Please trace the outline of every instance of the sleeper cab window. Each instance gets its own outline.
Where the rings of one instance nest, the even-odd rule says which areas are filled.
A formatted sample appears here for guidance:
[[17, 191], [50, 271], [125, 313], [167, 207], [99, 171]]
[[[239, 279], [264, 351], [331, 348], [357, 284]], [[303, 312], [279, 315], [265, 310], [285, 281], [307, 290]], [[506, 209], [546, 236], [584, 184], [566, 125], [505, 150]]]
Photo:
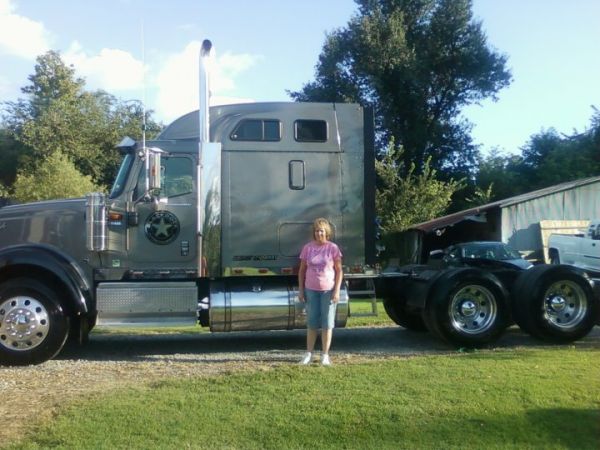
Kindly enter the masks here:
[[279, 120], [265, 119], [246, 119], [239, 122], [230, 136], [231, 140], [236, 141], [281, 141], [281, 125]]
[[328, 138], [328, 131], [327, 122], [323, 120], [306, 120], [296, 120], [294, 124], [294, 136], [296, 141], [301, 142], [326, 142]]

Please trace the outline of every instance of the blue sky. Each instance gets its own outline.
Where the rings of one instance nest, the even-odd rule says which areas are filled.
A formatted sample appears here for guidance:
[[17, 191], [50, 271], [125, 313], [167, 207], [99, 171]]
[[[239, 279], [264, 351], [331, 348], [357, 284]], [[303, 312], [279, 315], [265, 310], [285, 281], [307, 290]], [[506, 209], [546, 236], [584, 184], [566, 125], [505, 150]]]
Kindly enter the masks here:
[[[201, 39], [210, 38], [215, 46], [217, 72], [213, 86], [213, 102], [222, 103], [244, 101], [289, 101], [286, 90], [296, 90], [313, 78], [315, 65], [327, 32], [344, 26], [357, 9], [353, 0], [258, 0], [251, 2], [244, 0], [86, 0], [0, 0], [0, 101], [16, 100], [33, 69], [35, 57], [49, 49], [59, 50], [65, 61], [74, 66], [79, 76], [85, 77], [89, 89], [101, 88], [123, 99], [145, 99], [148, 108], [154, 110], [157, 119], [167, 122], [197, 107], [197, 55]], [[498, 102], [489, 101], [466, 109], [463, 114], [474, 123], [473, 138], [486, 151], [495, 148], [516, 154], [532, 135], [550, 127], [566, 134], [586, 129], [593, 111], [590, 105], [600, 106], [600, 0], [474, 0], [474, 16], [482, 22], [490, 45], [507, 56], [514, 80], [510, 87], [500, 92]]]

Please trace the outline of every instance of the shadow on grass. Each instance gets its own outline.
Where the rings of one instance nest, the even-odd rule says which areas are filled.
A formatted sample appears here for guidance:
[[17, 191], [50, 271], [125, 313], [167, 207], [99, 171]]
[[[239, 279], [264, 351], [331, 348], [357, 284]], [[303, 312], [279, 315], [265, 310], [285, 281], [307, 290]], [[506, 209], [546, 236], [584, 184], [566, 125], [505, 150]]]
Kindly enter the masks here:
[[[532, 409], [513, 414], [471, 416], [462, 418], [438, 416], [426, 418], [414, 418], [414, 422], [403, 429], [389, 420], [376, 426], [378, 448], [403, 449], [415, 448], [448, 449], [479, 449], [486, 448], [519, 449], [540, 449], [555, 448], [579, 450], [597, 450], [600, 436], [600, 409], [582, 409], [555, 408], [551, 409]], [[355, 442], [358, 448], [362, 445], [369, 446], [368, 438], [364, 438]]]
[[526, 416], [532, 428], [545, 440], [555, 442], [557, 447], [576, 449], [598, 449], [600, 444], [600, 409], [577, 409], [555, 408], [553, 409], [538, 409], [527, 411]]

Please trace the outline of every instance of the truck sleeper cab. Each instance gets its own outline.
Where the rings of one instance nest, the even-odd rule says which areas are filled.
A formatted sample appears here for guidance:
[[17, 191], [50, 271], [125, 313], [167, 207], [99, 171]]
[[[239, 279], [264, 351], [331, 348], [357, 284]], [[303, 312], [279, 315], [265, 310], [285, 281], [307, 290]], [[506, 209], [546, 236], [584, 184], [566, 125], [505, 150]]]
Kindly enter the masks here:
[[[212, 148], [203, 154], [200, 200], [194, 172], [197, 163], [198, 127], [195, 113], [188, 114], [167, 127], [155, 141], [148, 142], [148, 147], [160, 150], [161, 187], [148, 196], [145, 187], [145, 157], [138, 145], [131, 141], [120, 149], [135, 158], [125, 156], [116, 187], [107, 202], [106, 245], [99, 253], [103, 265], [96, 270], [98, 289], [98, 324], [109, 325], [186, 320], [193, 323], [200, 303], [202, 322], [214, 331], [293, 328], [304, 326], [301, 306], [295, 303], [295, 287], [300, 247], [310, 238], [310, 227], [315, 217], [328, 217], [335, 229], [334, 239], [343, 249], [345, 263], [354, 267], [366, 267], [365, 212], [365, 193], [362, 182], [366, 171], [373, 170], [373, 161], [365, 163], [363, 109], [355, 105], [270, 103], [261, 104], [220, 106], [212, 109], [211, 138], [222, 142], [220, 151]], [[158, 287], [167, 296], [171, 287], [175, 290], [170, 300], [116, 300], [133, 296], [136, 290], [149, 291]], [[182, 295], [178, 283], [195, 279], [200, 295]], [[338, 309], [338, 326], [346, 323], [347, 307], [345, 299]], [[196, 234], [199, 219], [202, 223], [202, 246], [197, 245]], [[236, 320], [236, 307], [247, 312]], [[202, 205], [198, 214], [195, 204]]]

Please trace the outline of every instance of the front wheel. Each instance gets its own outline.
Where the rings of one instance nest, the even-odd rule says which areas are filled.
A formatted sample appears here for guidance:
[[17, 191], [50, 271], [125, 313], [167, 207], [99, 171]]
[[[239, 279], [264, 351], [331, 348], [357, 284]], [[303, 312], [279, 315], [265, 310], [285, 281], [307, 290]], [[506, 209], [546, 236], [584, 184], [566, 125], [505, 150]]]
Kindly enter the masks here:
[[0, 286], [0, 365], [20, 365], [39, 364], [55, 356], [62, 348], [67, 338], [69, 327], [69, 321], [58, 301], [56, 294], [45, 285], [33, 279], [27, 278], [20, 278], [4, 282]]
[[468, 269], [463, 272], [456, 272], [452, 276], [438, 280], [432, 288], [423, 316], [425, 323], [430, 331], [445, 340], [455, 345], [474, 347], [482, 346], [494, 341], [501, 336], [510, 320], [510, 315], [507, 305], [507, 293], [498, 280], [488, 274]]
[[516, 321], [523, 330], [538, 338], [559, 343], [571, 342], [587, 335], [594, 326], [600, 305], [598, 300], [595, 296], [589, 280], [583, 272], [576, 268], [566, 265], [549, 265], [535, 267], [521, 274], [516, 283], [513, 298], [513, 311]]

